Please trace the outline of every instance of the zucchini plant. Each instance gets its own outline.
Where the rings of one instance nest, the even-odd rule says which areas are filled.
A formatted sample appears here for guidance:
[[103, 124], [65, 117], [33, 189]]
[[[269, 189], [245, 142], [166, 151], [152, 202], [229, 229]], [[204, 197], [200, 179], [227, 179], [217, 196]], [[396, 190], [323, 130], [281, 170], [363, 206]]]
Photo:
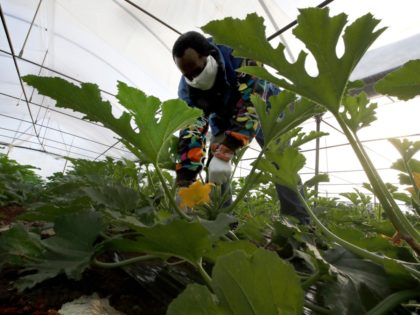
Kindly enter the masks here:
[[[416, 253], [420, 254], [420, 233], [407, 218], [392, 197], [364, 149], [357, 135], [357, 131], [375, 121], [375, 104], [370, 104], [364, 92], [354, 96], [347, 92], [357, 84], [348, 81], [352, 72], [369, 47], [386, 28], [374, 31], [379, 22], [370, 14], [361, 17], [345, 28], [347, 17], [344, 13], [330, 17], [328, 9], [309, 8], [300, 10], [297, 27], [293, 29], [293, 34], [303, 42], [316, 61], [318, 74], [314, 76], [309, 75], [305, 68], [307, 52], [301, 51], [295, 63], [288, 62], [284, 53], [285, 46], [281, 43], [274, 49], [266, 40], [263, 19], [254, 14], [248, 15], [245, 20], [227, 18], [221, 21], [212, 21], [202, 29], [213, 36], [216, 41], [232, 47], [235, 55], [254, 59], [275, 69], [277, 76], [262, 67], [252, 66], [244, 67], [239, 70], [266, 79], [289, 91], [299, 95], [309, 103], [313, 103], [326, 109], [334, 116], [348, 140], [364, 169], [376, 195], [389, 218], [402, 238], [407, 241]], [[417, 71], [420, 64], [420, 60], [409, 62], [400, 69], [384, 78], [376, 86], [379, 93], [398, 96], [402, 99], [409, 99], [418, 94], [420, 79]], [[303, 166], [301, 158], [296, 150], [293, 161], [301, 165], [295, 165], [294, 176], [285, 177], [284, 169], [279, 171], [271, 162], [281, 165], [283, 157], [278, 155], [269, 157], [267, 162], [257, 161], [255, 164], [270, 172], [276, 181], [297, 191], [296, 179], [297, 171]], [[271, 135], [275, 125], [281, 126], [283, 122], [275, 122], [277, 111], [270, 109], [271, 124], [261, 119], [261, 126], [267, 139], [266, 147], [270, 146]], [[384, 262], [384, 258], [363, 252], [342, 240], [336, 239], [342, 245], [379, 263]], [[317, 218], [309, 207], [306, 207], [317, 226], [331, 237], [336, 238]], [[261, 118], [266, 115], [262, 100], [254, 96], [253, 101]], [[345, 50], [341, 57], [337, 57], [336, 48], [342, 32]], [[291, 155], [292, 148], [285, 148], [283, 155]], [[419, 272], [408, 267], [417, 277]], [[226, 28], [233, 32], [225, 32]], [[288, 164], [288, 170], [293, 169]]]
[[[419, 233], [415, 226], [398, 207], [378, 175], [357, 137], [358, 130], [369, 125], [375, 118], [375, 105], [369, 103], [365, 94], [353, 95], [348, 93], [355, 85], [349, 81], [350, 74], [370, 45], [385, 29], [374, 30], [379, 21], [369, 14], [357, 20], [345, 29], [343, 37], [346, 50], [341, 58], [336, 55], [337, 42], [347, 21], [344, 13], [331, 18], [327, 9], [302, 9], [294, 34], [305, 43], [317, 62], [319, 75], [311, 77], [304, 68], [306, 53], [302, 52], [293, 65], [285, 59], [283, 44], [275, 49], [265, 40], [263, 21], [253, 13], [244, 20], [230, 19], [211, 22], [202, 29], [213, 35], [216, 41], [231, 46], [237, 55], [257, 60], [274, 68], [283, 78], [277, 77], [261, 67], [245, 67], [240, 70], [271, 81], [285, 90], [272, 98], [270, 108], [258, 97], [252, 96], [266, 142], [248, 177], [236, 194], [236, 199], [229, 207], [220, 209], [224, 197], [214, 193], [219, 200], [208, 202], [209, 187], [198, 182], [182, 193], [198, 195], [182, 202], [194, 209], [188, 215], [178, 205], [163, 169], [172, 163], [176, 131], [193, 123], [201, 114], [200, 110], [191, 108], [178, 99], [163, 102], [119, 81], [117, 99], [126, 110], [119, 118], [113, 117], [110, 102], [102, 100], [97, 84], [85, 83], [78, 86], [60, 78], [26, 76], [22, 79], [41, 94], [57, 100], [56, 106], [71, 109], [85, 114], [84, 118], [101, 123], [116, 133], [124, 144], [144, 165], [148, 165], [146, 181], [136, 181], [134, 175], [118, 177], [127, 185], [124, 189], [105, 186], [98, 188], [90, 184], [80, 185], [81, 192], [74, 186], [76, 198], [88, 198], [82, 210], [60, 215], [58, 210], [48, 219], [53, 222], [55, 234], [45, 240], [20, 224], [0, 236], [1, 261], [7, 260], [33, 272], [23, 276], [17, 284], [21, 290], [61, 273], [78, 280], [86, 268], [95, 267], [110, 268], [150, 261], [162, 261], [168, 264], [185, 263], [193, 266], [202, 279], [199, 283], [191, 283], [169, 306], [167, 314], [301, 314], [306, 307], [318, 314], [382, 314], [392, 310], [402, 302], [419, 297], [419, 262], [417, 256]], [[236, 231], [231, 228], [239, 221], [235, 214], [250, 189], [260, 182], [274, 181], [298, 192], [298, 173], [306, 161], [298, 149], [300, 145], [323, 135], [315, 132], [304, 134], [299, 127], [302, 122], [326, 110], [333, 114], [351, 143], [365, 170], [386, 214], [401, 236], [411, 247], [406, 246], [403, 255], [385, 240], [381, 245], [388, 256], [378, 253], [376, 247], [366, 247], [367, 240], [349, 238], [347, 230], [324, 224], [302, 197], [303, 202], [317, 229], [298, 225], [287, 218], [271, 215], [264, 218], [242, 218]], [[137, 207], [136, 198], [156, 184], [152, 174], [156, 175], [167, 201], [159, 205], [169, 215], [155, 216], [152, 222], [147, 222], [132, 209]], [[381, 93], [399, 94], [398, 85], [408, 76], [417, 80], [417, 92], [406, 84], [401, 97], [412, 97], [418, 93], [418, 63], [414, 62], [386, 78], [377, 86]], [[106, 252], [130, 253], [132, 258], [105, 262]], [[109, 198], [109, 194], [123, 197], [118, 201]], [[312, 289], [316, 289], [316, 300], [311, 299]], [[316, 243], [321, 238], [326, 246]], [[83, 180], [95, 182], [90, 176]], [[320, 230], [328, 239], [319, 235]]]

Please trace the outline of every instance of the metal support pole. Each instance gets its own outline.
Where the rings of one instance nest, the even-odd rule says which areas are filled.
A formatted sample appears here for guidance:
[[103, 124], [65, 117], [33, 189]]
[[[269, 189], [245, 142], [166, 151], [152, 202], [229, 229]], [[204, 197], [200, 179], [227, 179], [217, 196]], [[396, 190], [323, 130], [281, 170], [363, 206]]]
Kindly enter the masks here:
[[25, 47], [31, 31], [34, 24], [34, 22], [38, 13], [40, 7], [42, 2], [42, 0], [40, 0], [37, 7], [36, 11], [34, 15], [28, 31], [21, 49], [19, 55], [19, 57], [22, 57], [24, 50]]
[[[319, 156], [320, 144], [320, 140], [318, 136], [316, 139], [315, 162], [315, 175], [316, 177], [319, 173]], [[316, 132], [320, 132], [320, 129], [322, 114], [321, 115], [317, 115], [315, 116], [316, 124]], [[316, 181], [315, 185], [314, 190], [315, 188], [315, 198], [319, 197], [318, 196], [318, 184]]]
[[16, 71], [18, 78], [22, 91], [27, 107], [31, 121], [33, 126], [34, 132], [42, 149], [42, 150], [46, 151], [40, 139], [40, 137], [37, 131], [35, 126], [36, 124], [34, 120], [34, 118], [32, 114], [28, 98], [21, 78], [21, 74], [19, 68], [11, 39], [7, 26], [5, 18], [2, 7], [0, 4], [0, 16], [6, 36], [7, 40], [12, 56]]

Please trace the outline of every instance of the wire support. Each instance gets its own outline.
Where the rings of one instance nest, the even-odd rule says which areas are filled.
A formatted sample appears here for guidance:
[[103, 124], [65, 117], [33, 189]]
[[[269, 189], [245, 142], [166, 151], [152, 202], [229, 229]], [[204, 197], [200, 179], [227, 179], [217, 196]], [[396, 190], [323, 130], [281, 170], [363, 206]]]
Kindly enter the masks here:
[[[270, 41], [279, 35], [280, 35], [294, 26], [297, 25], [297, 19], [296, 19], [279, 30], [273, 34], [267, 37], [267, 41]], [[335, 0], [327, 0], [325, 1], [324, 1], [317, 6], [319, 8], [323, 8]]]
[[18, 75], [19, 81], [24, 97], [31, 120], [35, 134], [42, 148], [45, 150], [43, 146], [42, 142], [38, 133], [35, 126], [36, 123], [32, 114], [28, 98], [21, 77], [19, 66], [17, 62], [17, 58], [15, 54], [13, 46], [4, 15], [3, 10], [1, 4], [0, 7], [0, 16], [6, 36], [7, 40], [12, 56], [17, 75]]
[[[3, 145], [12, 148], [28, 149], [29, 150], [40, 152], [41, 153], [50, 154], [63, 158], [68, 157], [70, 156], [63, 155], [56, 153], [51, 152], [47, 150], [41, 150], [39, 149], [26, 146], [18, 145], [14, 144], [10, 142], [6, 142], [0, 141], [0, 145]], [[81, 158], [83, 158], [91, 160], [93, 158], [90, 156], [79, 153], [73, 152], [72, 154], [79, 156]], [[65, 151], [67, 154], [67, 151], [61, 148], [56, 147], [51, 145], [45, 145], [46, 148], [49, 148], [54, 149], [60, 151]], [[23, 142], [30, 144], [37, 144], [39, 143], [28, 140], [20, 140]], [[0, 135], [0, 137], [7, 138], [13, 138], [8, 136], [3, 135]]]
[[150, 13], [133, 2], [129, 0], [123, 0], [126, 2], [142, 12], [158, 22], [176, 33], [180, 35], [182, 34], [180, 31], [176, 30], [176, 29], [165, 22], [158, 18], [154, 15]]
[[[22, 135], [29, 136], [33, 136], [33, 134], [25, 132], [20, 131], [16, 131], [12, 129], [8, 128], [0, 127], [0, 130], [2, 130], [10, 132], [15, 132], [19, 134], [21, 137]], [[99, 154], [99, 152], [92, 150], [73, 145], [71, 147], [81, 150], [95, 154]], [[65, 145], [64, 141], [62, 142], [49, 138], [44, 138], [44, 142], [46, 141], [62, 145]], [[16, 141], [17, 141], [15, 137], [13, 137], [13, 141], [11, 143], [12, 147]], [[22, 139], [18, 139], [18, 141], [26, 141], [28, 140]], [[4, 135], [0, 135], [2, 136], [7, 137], [9, 136]], [[55, 147], [53, 148], [57, 149], [59, 149], [61, 148]], [[36, 142], [33, 144], [37, 144]]]
[[35, 20], [39, 11], [42, 1], [42, 0], [39, 1], [39, 2], [36, 10], [30, 25], [29, 29], [27, 33], [23, 44], [19, 54], [19, 57], [22, 57], [28, 39], [31, 32], [32, 28], [34, 25]]
[[[10, 56], [15, 59], [15, 58], [31, 64], [56, 74], [79, 83], [83, 83], [85, 82], [78, 79], [46, 66], [26, 58], [20, 57], [19, 56], [2, 49], [0, 49], [0, 52]], [[107, 94], [111, 96], [116, 97], [116, 95], [112, 93], [105, 90], [99, 88], [99, 91], [103, 93]]]
[[[59, 132], [87, 141], [106, 147], [109, 147], [109, 145], [81, 136], [69, 132], [63, 131], [59, 131], [61, 130], [52, 127], [48, 127], [44, 126], [46, 129], [51, 130], [57, 132]], [[20, 119], [15, 117], [3, 114], [0, 114], [0, 116], [7, 118], [25, 122], [28, 123], [30, 123], [31, 122], [23, 119]], [[118, 150], [127, 153], [131, 153], [130, 151], [119, 148], [115, 148]], [[36, 123], [36, 127], [40, 125]]]
[[[29, 101], [30, 104], [49, 111], [56, 113], [75, 119], [103, 128], [108, 129], [108, 128], [100, 124], [89, 120], [85, 120], [81, 118], [55, 109], [51, 107], [46, 106], [41, 104], [36, 103], [32, 101]], [[20, 100], [20, 98], [12, 95], [1, 92], [0, 91], [0, 95], [17, 100]]]

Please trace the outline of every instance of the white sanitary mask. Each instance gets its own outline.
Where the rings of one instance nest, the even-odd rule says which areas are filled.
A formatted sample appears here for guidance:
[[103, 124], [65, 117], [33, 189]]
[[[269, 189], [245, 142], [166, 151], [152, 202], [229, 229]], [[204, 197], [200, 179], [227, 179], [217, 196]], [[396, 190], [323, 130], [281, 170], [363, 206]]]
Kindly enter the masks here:
[[185, 77], [185, 79], [188, 85], [194, 88], [202, 90], [208, 90], [212, 88], [216, 79], [217, 74], [218, 70], [218, 65], [216, 60], [210, 54], [207, 58], [207, 62], [206, 65], [199, 75], [191, 80]]

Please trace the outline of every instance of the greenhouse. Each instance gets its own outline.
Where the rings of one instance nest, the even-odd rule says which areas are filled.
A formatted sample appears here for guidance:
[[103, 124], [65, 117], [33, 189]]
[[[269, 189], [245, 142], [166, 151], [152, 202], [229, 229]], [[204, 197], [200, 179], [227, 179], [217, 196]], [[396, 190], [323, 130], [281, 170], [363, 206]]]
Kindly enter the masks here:
[[418, 1], [363, 0], [235, 0], [154, 0], [0, 0], [0, 295], [0, 314], [176, 314], [264, 314], [418, 314], [420, 310], [420, 115], [420, 29]]

